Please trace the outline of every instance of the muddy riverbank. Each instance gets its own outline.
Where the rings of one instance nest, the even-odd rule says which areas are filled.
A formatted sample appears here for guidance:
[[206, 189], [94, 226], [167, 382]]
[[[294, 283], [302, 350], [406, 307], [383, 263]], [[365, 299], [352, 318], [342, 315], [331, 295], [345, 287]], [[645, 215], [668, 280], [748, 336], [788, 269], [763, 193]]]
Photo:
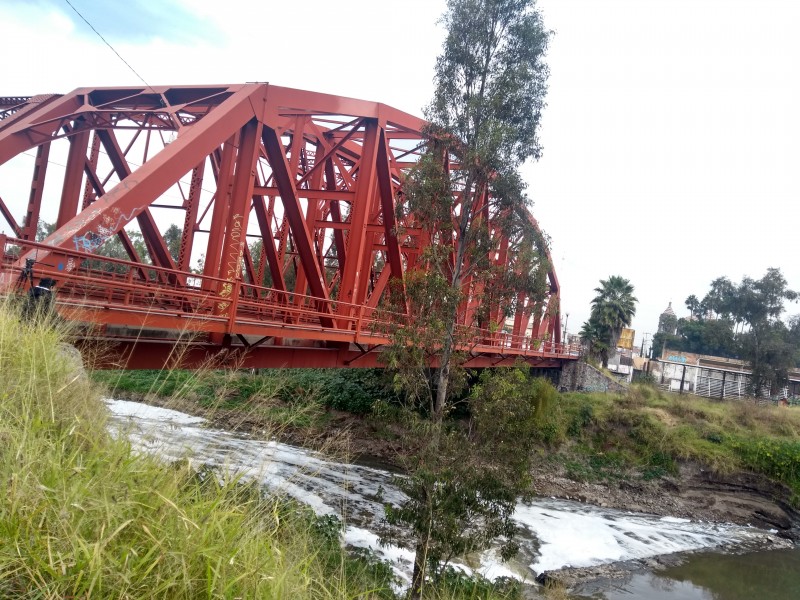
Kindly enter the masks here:
[[564, 476], [563, 466], [551, 464], [534, 477], [537, 494], [577, 500], [604, 507], [715, 522], [729, 522], [774, 530], [777, 535], [795, 542], [800, 541], [800, 513], [787, 502], [781, 499], [789, 496], [788, 490], [762, 476], [741, 472], [724, 476], [712, 473], [693, 463], [683, 463], [678, 475], [649, 481], [633, 480], [599, 484], [573, 481]]

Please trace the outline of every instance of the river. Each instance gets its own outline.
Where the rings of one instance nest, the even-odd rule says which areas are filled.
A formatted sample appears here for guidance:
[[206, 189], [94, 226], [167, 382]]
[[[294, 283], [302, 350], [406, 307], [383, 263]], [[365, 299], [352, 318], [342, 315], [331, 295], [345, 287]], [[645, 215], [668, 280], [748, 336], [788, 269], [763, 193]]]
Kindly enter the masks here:
[[[271, 490], [280, 491], [312, 507], [320, 515], [338, 515], [344, 523], [344, 544], [370, 549], [391, 564], [401, 581], [408, 581], [413, 557], [411, 551], [394, 546], [380, 546], [376, 531], [383, 514], [380, 492], [384, 501], [398, 503], [403, 497], [393, 484], [393, 474], [383, 469], [335, 462], [315, 452], [272, 441], [259, 440], [243, 434], [207, 427], [204, 419], [167, 409], [121, 400], [107, 400], [112, 415], [110, 426], [114, 435], [126, 435], [136, 451], [156, 454], [167, 460], [187, 459], [198, 465], [207, 465], [257, 480]], [[519, 503], [514, 516], [519, 525], [521, 551], [513, 562], [504, 563], [490, 550], [458, 566], [467, 571], [477, 571], [487, 577], [510, 576], [531, 582], [538, 573], [568, 566], [586, 567], [619, 561], [640, 559], [672, 553], [758, 545], [769, 533], [762, 530], [728, 524], [717, 524], [615, 510], [545, 497], [532, 503]], [[710, 575], [730, 563], [729, 571], [738, 575], [758, 568], [742, 569], [737, 557], [714, 553], [692, 557], [687, 563], [658, 575], [635, 574], [604, 589], [587, 592], [590, 597], [609, 600], [640, 598], [736, 600], [750, 596], [719, 595]], [[800, 573], [800, 553], [792, 551], [782, 554], [761, 552], [767, 565], [785, 555], [796, 573]], [[798, 598], [760, 593], [758, 598]], [[795, 581], [793, 589], [800, 589], [800, 582]]]

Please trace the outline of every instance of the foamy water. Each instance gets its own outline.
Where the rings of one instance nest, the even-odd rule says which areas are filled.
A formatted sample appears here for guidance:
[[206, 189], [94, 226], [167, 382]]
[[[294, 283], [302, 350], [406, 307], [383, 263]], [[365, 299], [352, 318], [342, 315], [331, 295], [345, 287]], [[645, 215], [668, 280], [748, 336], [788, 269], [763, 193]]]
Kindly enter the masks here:
[[[384, 515], [379, 496], [386, 502], [399, 503], [404, 498], [392, 481], [392, 474], [384, 470], [332, 461], [317, 453], [277, 442], [259, 440], [237, 433], [206, 427], [203, 419], [172, 410], [121, 400], [107, 400], [112, 416], [110, 428], [117, 435], [126, 435], [137, 451], [155, 454], [169, 460], [187, 459], [198, 465], [207, 465], [262, 482], [268, 489], [282, 492], [310, 506], [319, 515], [338, 515], [345, 523], [344, 544], [371, 549], [384, 560], [390, 562], [402, 580], [409, 581], [414, 552], [394, 546], [380, 546], [376, 527]], [[513, 563], [504, 564], [493, 550], [482, 553], [477, 571], [490, 578], [509, 576], [530, 580], [538, 573], [567, 566], [581, 567], [684, 551], [715, 548], [723, 545], [751, 543], [768, 535], [766, 531], [733, 525], [696, 522], [682, 519], [621, 511], [563, 500], [540, 499], [530, 504], [519, 503], [514, 516], [520, 527], [521, 552]]]

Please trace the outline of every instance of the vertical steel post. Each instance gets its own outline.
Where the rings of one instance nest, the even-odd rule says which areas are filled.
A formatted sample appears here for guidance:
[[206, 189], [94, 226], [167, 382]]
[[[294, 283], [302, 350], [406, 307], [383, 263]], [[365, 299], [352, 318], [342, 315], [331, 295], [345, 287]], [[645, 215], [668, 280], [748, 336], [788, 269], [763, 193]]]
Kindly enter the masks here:
[[206, 161], [204, 158], [193, 170], [190, 185], [189, 194], [185, 202], [185, 214], [178, 259], [178, 269], [184, 272], [189, 272], [191, 268], [190, 264], [198, 211]]
[[222, 246], [222, 259], [219, 276], [225, 280], [223, 288], [218, 294], [222, 299], [219, 306], [222, 315], [228, 314], [222, 305], [232, 300], [231, 294], [238, 291], [240, 286], [232, 284], [240, 281], [243, 251], [246, 240], [246, 234], [253, 192], [255, 173], [255, 162], [257, 158], [261, 128], [261, 122], [254, 118], [244, 126], [241, 131], [230, 200], [230, 207], [224, 233], [224, 240]]
[[[66, 168], [56, 225], [57, 230], [77, 215], [83, 174], [89, 140], [90, 130], [80, 129], [82, 125], [77, 123], [70, 138], [70, 145], [68, 153]], [[34, 223], [34, 232], [36, 226]]]
[[686, 364], [684, 364], [683, 367], [681, 380], [680, 387], [680, 394], [683, 394], [684, 388], [685, 379], [686, 371]]
[[[360, 271], [365, 250], [367, 233], [367, 220], [370, 207], [370, 197], [374, 191], [376, 171], [375, 167], [379, 129], [377, 119], [364, 119], [364, 140], [355, 193], [350, 212], [350, 229], [347, 241], [348, 257], [340, 285], [339, 300], [344, 303], [353, 303], [357, 301], [359, 287], [366, 285], [366, 278]], [[340, 304], [339, 314], [347, 314], [350, 309], [344, 304]]]
[[23, 225], [22, 238], [28, 240], [35, 240], [37, 231], [45, 179], [48, 163], [50, 148], [50, 141], [37, 147], [36, 161], [35, 161], [28, 206]]
[[[231, 137], [225, 142], [220, 162], [216, 193], [214, 197], [214, 204], [205, 257], [203, 275], [207, 277], [221, 277], [221, 252], [225, 225], [227, 220], [230, 190], [230, 182], [232, 175], [234, 155], [238, 134]], [[209, 291], [216, 290], [217, 283], [204, 278], [202, 288]]]

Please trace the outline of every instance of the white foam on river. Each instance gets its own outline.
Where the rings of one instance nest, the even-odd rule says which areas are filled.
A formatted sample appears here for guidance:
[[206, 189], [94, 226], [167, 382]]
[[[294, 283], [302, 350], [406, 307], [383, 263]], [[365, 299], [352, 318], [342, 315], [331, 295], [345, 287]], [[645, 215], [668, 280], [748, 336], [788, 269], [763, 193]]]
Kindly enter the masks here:
[[[414, 552], [394, 546], [380, 546], [376, 529], [383, 515], [380, 494], [385, 502], [400, 503], [403, 497], [392, 482], [393, 474], [380, 469], [336, 462], [315, 452], [272, 441], [259, 440], [237, 433], [206, 427], [206, 420], [176, 411], [122, 400], [106, 400], [112, 415], [110, 426], [115, 435], [125, 434], [137, 451], [155, 454], [169, 460], [187, 459], [198, 466], [207, 465], [262, 482], [268, 489], [282, 492], [310, 506], [319, 515], [338, 515], [345, 522], [344, 541], [349, 546], [373, 549], [383, 560], [390, 562], [403, 580], [409, 581]], [[686, 519], [620, 511], [564, 500], [540, 499], [530, 504], [519, 503], [514, 516], [520, 526], [521, 551], [514, 563], [504, 564], [493, 550], [483, 553], [475, 569], [487, 577], [510, 576], [530, 580], [538, 573], [567, 566], [591, 566], [621, 560], [635, 559], [688, 550], [712, 549], [721, 545], [744, 544], [766, 536], [770, 532], [733, 525], [696, 522]]]

